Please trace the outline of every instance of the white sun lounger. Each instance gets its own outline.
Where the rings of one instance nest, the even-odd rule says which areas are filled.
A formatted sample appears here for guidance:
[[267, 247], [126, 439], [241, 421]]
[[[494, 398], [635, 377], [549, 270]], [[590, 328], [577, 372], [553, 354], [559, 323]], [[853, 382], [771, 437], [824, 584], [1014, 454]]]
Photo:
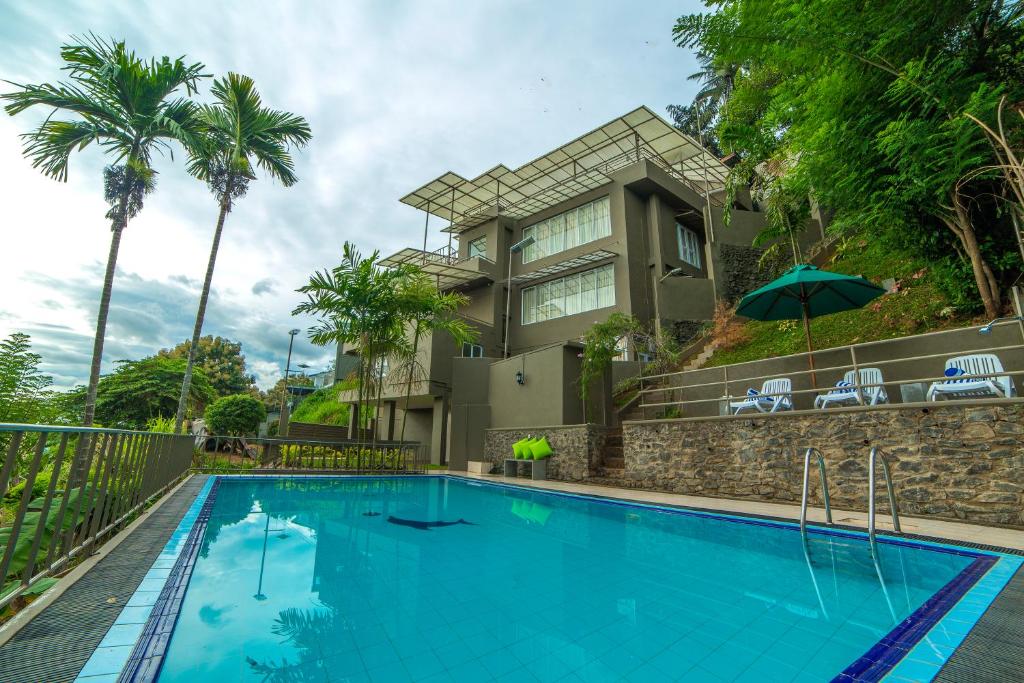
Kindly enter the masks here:
[[747, 410], [754, 410], [764, 413], [772, 413], [782, 410], [792, 410], [791, 391], [791, 380], [787, 378], [776, 378], [765, 381], [760, 391], [740, 401], [733, 401], [729, 404], [734, 415]]
[[882, 373], [878, 368], [859, 368], [860, 386], [855, 388], [855, 371], [851, 370], [845, 373], [843, 382], [845, 386], [838, 386], [826, 393], [818, 395], [815, 400], [815, 408], [826, 408], [832, 405], [868, 405], [873, 406], [887, 402], [887, 395], [884, 387]]
[[932, 383], [927, 393], [927, 401], [937, 401], [941, 398], [952, 399], [991, 398], [1008, 398], [1016, 395], [1015, 387], [1011, 377], [1007, 375], [998, 357], [993, 354], [976, 354], [956, 357], [948, 359], [945, 364], [946, 371], [955, 368], [963, 371], [967, 378], [962, 379], [952, 375], [949, 379]]

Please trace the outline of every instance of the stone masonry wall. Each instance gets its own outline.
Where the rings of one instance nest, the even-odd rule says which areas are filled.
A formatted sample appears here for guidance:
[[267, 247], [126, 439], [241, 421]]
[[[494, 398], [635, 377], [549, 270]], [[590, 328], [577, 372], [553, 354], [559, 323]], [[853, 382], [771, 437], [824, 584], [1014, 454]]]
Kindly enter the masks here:
[[747, 293], [760, 287], [772, 279], [770, 275], [762, 272], [759, 265], [760, 259], [764, 251], [755, 247], [746, 247], [724, 243], [719, 246], [720, 253], [719, 257], [724, 266], [725, 286], [724, 299], [729, 302], [736, 301]]
[[[548, 466], [547, 477], [551, 479], [566, 481], [583, 481], [590, 477], [599, 466], [608, 428], [598, 425], [588, 424], [550, 427], [491, 429], [485, 430], [484, 449], [484, 459], [492, 464], [492, 473], [502, 473], [505, 458], [512, 457], [512, 444], [527, 436], [546, 436], [553, 450]], [[520, 468], [522, 476], [528, 476], [530, 471], [526, 468]]]
[[[867, 510], [867, 458], [871, 446], [880, 446], [889, 457], [899, 506], [902, 514], [963, 520], [972, 523], [1024, 528], [1024, 400], [900, 407], [872, 410], [856, 409], [784, 414], [771, 416], [623, 423], [625, 469], [621, 485], [703, 496], [755, 499], [772, 502], [798, 503], [800, 499], [804, 448], [816, 445], [825, 456], [833, 508], [861, 511]], [[888, 508], [880, 467], [877, 499], [880, 512]], [[812, 504], [822, 505], [816, 471], [811, 473]]]

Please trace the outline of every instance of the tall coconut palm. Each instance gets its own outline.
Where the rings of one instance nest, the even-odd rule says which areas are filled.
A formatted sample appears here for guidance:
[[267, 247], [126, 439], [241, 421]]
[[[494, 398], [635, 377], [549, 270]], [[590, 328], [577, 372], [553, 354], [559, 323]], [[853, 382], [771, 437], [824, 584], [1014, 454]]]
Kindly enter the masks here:
[[55, 84], [17, 85], [17, 91], [1, 95], [7, 112], [13, 116], [37, 105], [67, 112], [78, 118], [60, 121], [49, 116], [33, 131], [24, 134], [24, 155], [47, 176], [66, 183], [70, 155], [94, 142], [113, 159], [104, 170], [105, 199], [111, 206], [105, 217], [110, 220], [112, 234], [97, 317], [96, 332], [82, 424], [89, 427], [93, 420], [111, 292], [122, 231], [142, 208], [144, 197], [155, 188], [155, 173], [151, 164], [154, 152], [169, 150], [171, 140], [191, 145], [199, 126], [196, 105], [182, 97], [170, 97], [183, 88], [187, 97], [195, 92], [204, 67], [201, 63], [186, 64], [183, 58], [140, 59], [121, 42], [90, 36], [74, 38], [60, 49], [69, 80]]
[[311, 129], [304, 118], [290, 113], [265, 108], [251, 78], [230, 72], [227, 77], [215, 80], [210, 90], [217, 103], [201, 107], [199, 116], [204, 127], [204, 134], [189, 150], [188, 172], [206, 183], [219, 204], [219, 211], [198, 309], [175, 421], [175, 433], [180, 433], [184, 418], [196, 354], [200, 339], [220, 241], [225, 221], [233, 206], [233, 202], [244, 195], [255, 176], [256, 165], [287, 187], [298, 182], [290, 152], [291, 147], [304, 147], [311, 138]]

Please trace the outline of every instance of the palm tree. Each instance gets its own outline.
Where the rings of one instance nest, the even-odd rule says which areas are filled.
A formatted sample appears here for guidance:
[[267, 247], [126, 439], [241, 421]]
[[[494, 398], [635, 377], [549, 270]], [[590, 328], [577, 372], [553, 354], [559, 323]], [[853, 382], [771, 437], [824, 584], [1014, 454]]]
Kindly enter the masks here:
[[469, 300], [464, 294], [440, 292], [424, 273], [416, 273], [406, 278], [399, 291], [404, 321], [413, 338], [409, 352], [403, 356], [403, 370], [407, 370], [406, 393], [399, 441], [403, 443], [415, 371], [419, 365], [418, 358], [419, 342], [425, 335], [441, 332], [449, 334], [457, 347], [476, 341], [477, 331], [455, 315], [459, 308], [467, 304]]
[[310, 128], [304, 118], [290, 113], [264, 108], [251, 78], [230, 72], [226, 78], [216, 79], [211, 90], [217, 104], [203, 106], [198, 114], [205, 132], [190, 149], [189, 172], [206, 183], [219, 202], [219, 212], [199, 304], [175, 421], [175, 433], [180, 433], [185, 414], [195, 360], [203, 324], [223, 227], [234, 201], [246, 193], [249, 182], [255, 179], [254, 166], [258, 166], [287, 187], [298, 181], [289, 151], [292, 146], [303, 148], [311, 138]]
[[112, 157], [112, 164], [104, 169], [105, 198], [111, 207], [106, 216], [111, 222], [112, 235], [100, 301], [89, 381], [86, 393], [83, 426], [92, 425], [112, 286], [122, 231], [142, 208], [144, 197], [155, 188], [155, 174], [151, 164], [154, 151], [170, 150], [171, 140], [192, 145], [199, 126], [197, 106], [184, 97], [169, 98], [183, 87], [187, 96], [196, 92], [198, 80], [205, 77], [202, 63], [186, 64], [184, 58], [143, 60], [127, 50], [124, 42], [105, 41], [91, 34], [61, 47], [61, 54], [69, 80], [55, 84], [19, 85], [16, 92], [2, 94], [7, 112], [13, 116], [37, 105], [73, 113], [77, 119], [59, 121], [49, 117], [33, 131], [23, 135], [25, 156], [47, 176], [66, 183], [70, 155], [94, 142]]
[[374, 252], [365, 259], [352, 243], [346, 242], [343, 247], [342, 263], [329, 271], [316, 272], [311, 276], [309, 282], [297, 291], [306, 295], [306, 301], [295, 308], [292, 314], [311, 314], [319, 317], [319, 323], [311, 329], [310, 339], [315, 345], [350, 344], [358, 347], [360, 354], [359, 380], [357, 385], [358, 427], [363, 423], [383, 357], [391, 347], [390, 340], [394, 339], [400, 303], [397, 296], [400, 282], [418, 270], [405, 264], [388, 269], [379, 266], [379, 252]]

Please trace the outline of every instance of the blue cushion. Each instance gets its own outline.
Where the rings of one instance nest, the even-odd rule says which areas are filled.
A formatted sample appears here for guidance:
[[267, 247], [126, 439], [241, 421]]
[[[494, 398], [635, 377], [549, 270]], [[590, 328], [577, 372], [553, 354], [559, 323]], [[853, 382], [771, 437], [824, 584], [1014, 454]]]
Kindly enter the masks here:
[[755, 389], [751, 388], [748, 388], [747, 392], [747, 396], [752, 397], [758, 396], [759, 392]]
[[944, 376], [949, 377], [956, 377], [961, 375], [966, 374], [965, 371], [957, 367], [950, 367], [945, 369]]

